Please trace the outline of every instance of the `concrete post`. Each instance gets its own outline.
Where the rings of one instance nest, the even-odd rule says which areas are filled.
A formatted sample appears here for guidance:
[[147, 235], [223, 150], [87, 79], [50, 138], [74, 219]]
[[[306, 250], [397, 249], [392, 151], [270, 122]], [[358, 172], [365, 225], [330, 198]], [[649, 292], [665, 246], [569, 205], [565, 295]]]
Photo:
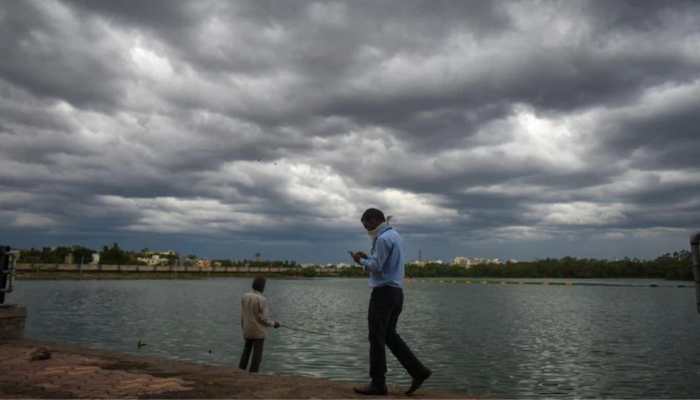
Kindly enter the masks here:
[[695, 281], [696, 291], [696, 300], [697, 310], [700, 314], [700, 232], [696, 232], [695, 234], [691, 235], [690, 239], [691, 251], [693, 273]]
[[4, 304], [5, 298], [5, 294], [7, 290], [8, 285], [8, 281], [10, 278], [10, 257], [9, 255], [10, 247], [0, 246], [0, 304]]
[[13, 289], [15, 268], [15, 263], [19, 252], [13, 251], [8, 247], [0, 246], [0, 341], [15, 339], [19, 339], [23, 337], [26, 317], [26, 308], [18, 305], [4, 304], [6, 293], [10, 293]]

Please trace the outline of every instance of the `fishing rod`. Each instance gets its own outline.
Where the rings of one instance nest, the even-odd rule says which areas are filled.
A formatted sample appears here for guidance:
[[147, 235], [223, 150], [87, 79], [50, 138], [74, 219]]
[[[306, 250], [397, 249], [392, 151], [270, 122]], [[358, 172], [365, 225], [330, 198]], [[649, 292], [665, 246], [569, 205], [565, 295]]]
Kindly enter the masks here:
[[[310, 334], [326, 336], [329, 333], [325, 333], [306, 329], [291, 326], [280, 324], [279, 327], [288, 329], [288, 330]], [[139, 339], [137, 343], [137, 347], [139, 350], [143, 347], [147, 346], [147, 344], [140, 339]], [[210, 348], [207, 353], [212, 354], [213, 352]]]
[[281, 324], [280, 325], [281, 328], [285, 328], [294, 331], [318, 335], [327, 335], [328, 333], [319, 332], [290, 326]]

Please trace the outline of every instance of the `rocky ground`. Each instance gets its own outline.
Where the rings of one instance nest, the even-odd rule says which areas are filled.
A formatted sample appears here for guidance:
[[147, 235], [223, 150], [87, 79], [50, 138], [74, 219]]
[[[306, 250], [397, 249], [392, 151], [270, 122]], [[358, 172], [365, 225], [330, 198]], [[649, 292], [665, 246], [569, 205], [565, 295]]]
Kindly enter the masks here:
[[[350, 384], [315, 378], [264, 374], [250, 374], [237, 369], [109, 352], [68, 345], [23, 340], [0, 343], [0, 398], [286, 398], [354, 398], [363, 397], [354, 394]], [[411, 398], [456, 398], [455, 394], [419, 391]], [[402, 392], [406, 388], [390, 387], [390, 397], [405, 397]]]

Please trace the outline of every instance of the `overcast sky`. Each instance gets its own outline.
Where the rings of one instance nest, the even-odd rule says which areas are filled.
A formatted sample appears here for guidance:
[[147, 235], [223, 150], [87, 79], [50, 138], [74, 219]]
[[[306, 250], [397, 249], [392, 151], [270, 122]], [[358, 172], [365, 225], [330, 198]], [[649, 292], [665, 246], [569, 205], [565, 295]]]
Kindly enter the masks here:
[[321, 262], [347, 260], [345, 249], [368, 249], [369, 241], [358, 220], [365, 207], [378, 207], [393, 216], [411, 257], [450, 259], [457, 255], [528, 259], [566, 256], [648, 258], [687, 247], [689, 233], [700, 228], [700, 2], [644, 1], [353, 1], [343, 2], [257, 1], [27, 1], [0, 2], [0, 242], [18, 247], [80, 243], [95, 248], [114, 241], [129, 249], [172, 249], [205, 257], [250, 258], [259, 250], [265, 258]]

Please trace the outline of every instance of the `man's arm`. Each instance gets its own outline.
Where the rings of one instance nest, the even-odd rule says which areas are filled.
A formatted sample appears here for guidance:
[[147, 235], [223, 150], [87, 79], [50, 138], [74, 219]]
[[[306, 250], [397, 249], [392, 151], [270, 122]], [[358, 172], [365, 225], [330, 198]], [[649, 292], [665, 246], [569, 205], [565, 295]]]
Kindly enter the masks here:
[[370, 255], [363, 259], [361, 263], [366, 271], [377, 273], [381, 272], [388, 258], [391, 253], [391, 249], [394, 244], [387, 240], [382, 237], [378, 237], [375, 246], [375, 255]]

